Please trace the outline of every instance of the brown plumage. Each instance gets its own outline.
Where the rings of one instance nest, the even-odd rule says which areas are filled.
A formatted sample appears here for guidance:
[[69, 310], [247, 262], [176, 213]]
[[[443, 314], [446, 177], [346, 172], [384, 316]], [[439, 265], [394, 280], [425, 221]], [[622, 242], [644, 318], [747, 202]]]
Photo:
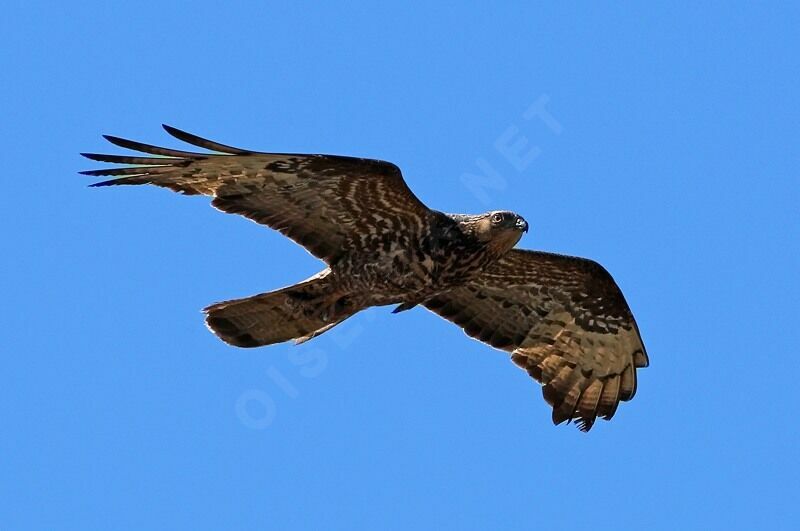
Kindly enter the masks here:
[[225, 342], [240, 347], [254, 347], [291, 340], [308, 341], [368, 306], [398, 304], [396, 311], [405, 311], [419, 304], [462, 327], [468, 335], [511, 354], [512, 361], [542, 383], [544, 397], [553, 408], [554, 423], [575, 420], [582, 431], [589, 431], [597, 417], [611, 419], [621, 401], [631, 400], [636, 391], [636, 370], [649, 364], [634, 318], [619, 288], [601, 265], [589, 260], [513, 248], [527, 228], [525, 220], [511, 212], [497, 211], [473, 216], [445, 214], [428, 208], [410, 192], [397, 166], [384, 161], [327, 155], [278, 154], [250, 151], [216, 143], [164, 125], [175, 138], [216, 153], [175, 150], [107, 136], [115, 145], [155, 156], [82, 154], [93, 160], [132, 166], [82, 172], [87, 175], [116, 177], [91, 186], [152, 184], [186, 194], [213, 196], [212, 205], [225, 212], [237, 213], [282, 232], [328, 264], [326, 269], [304, 282], [265, 294], [214, 304], [205, 309], [207, 326]]

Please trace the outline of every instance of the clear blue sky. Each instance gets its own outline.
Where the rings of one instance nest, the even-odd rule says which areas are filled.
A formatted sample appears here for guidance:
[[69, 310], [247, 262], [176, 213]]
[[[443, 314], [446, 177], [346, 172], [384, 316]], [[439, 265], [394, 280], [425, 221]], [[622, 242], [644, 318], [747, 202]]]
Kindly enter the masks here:
[[[449, 528], [565, 529], [788, 528], [798, 519], [797, 323], [800, 216], [800, 10], [726, 3], [552, 7], [523, 3], [486, 7], [421, 4], [403, 8], [174, 2], [10, 2], [0, 20], [0, 111], [3, 163], [2, 373], [0, 387], [0, 525], [3, 529], [110, 528], [374, 529]], [[285, 344], [252, 351], [229, 348], [204, 329], [200, 309], [211, 302], [267, 291], [309, 276], [323, 267], [299, 247], [271, 230], [209, 208], [207, 200], [150, 188], [90, 189], [77, 171], [96, 167], [77, 152], [109, 150], [100, 133], [177, 146], [158, 126], [162, 121], [226, 143], [262, 150], [348, 154], [397, 162], [413, 190], [433, 208], [457, 213], [513, 208], [531, 223], [521, 246], [595, 258], [614, 274], [636, 315], [653, 364], [640, 373], [638, 396], [586, 436], [571, 426], [552, 427], [539, 387], [501, 353], [467, 338], [458, 328], [421, 309], [391, 316], [387, 308], [373, 309], [300, 348]], [[515, 162], [497, 147], [524, 140], [527, 159]], [[538, 102], [549, 112], [547, 121], [525, 112]], [[493, 170], [489, 184], [463, 177]]]

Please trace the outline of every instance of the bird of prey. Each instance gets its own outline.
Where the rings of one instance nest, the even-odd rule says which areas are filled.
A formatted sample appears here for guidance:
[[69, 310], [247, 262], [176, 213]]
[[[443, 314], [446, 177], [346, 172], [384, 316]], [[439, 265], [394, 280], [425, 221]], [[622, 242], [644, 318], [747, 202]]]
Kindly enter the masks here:
[[214, 304], [204, 309], [207, 327], [226, 343], [239, 347], [255, 347], [293, 340], [303, 342], [320, 335], [361, 310], [373, 306], [396, 304], [395, 313], [420, 305], [461, 327], [470, 336], [510, 354], [511, 360], [543, 385], [543, 396], [552, 407], [552, 422], [574, 421], [582, 431], [589, 431], [597, 418], [611, 419], [621, 401], [631, 400], [637, 390], [637, 368], [647, 367], [648, 359], [637, 325], [617, 284], [603, 267], [592, 260], [514, 248], [529, 224], [519, 215], [505, 210], [475, 215], [447, 214], [426, 207], [408, 188], [398, 167], [386, 161], [332, 155], [263, 153], [231, 147], [164, 125], [165, 130], [177, 139], [208, 151], [200, 152], [164, 148], [106, 135], [110, 143], [151, 156], [83, 153], [88, 159], [127, 166], [81, 172], [86, 175], [115, 177], [91, 186], [151, 184], [185, 194], [211, 195], [212, 205], [223, 212], [240, 214], [286, 235], [328, 265], [323, 271], [300, 283], [271, 292]]

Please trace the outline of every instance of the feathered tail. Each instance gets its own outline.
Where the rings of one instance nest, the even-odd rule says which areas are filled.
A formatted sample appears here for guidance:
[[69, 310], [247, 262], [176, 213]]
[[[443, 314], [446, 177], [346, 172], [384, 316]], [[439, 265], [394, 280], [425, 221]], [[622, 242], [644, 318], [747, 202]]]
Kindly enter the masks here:
[[278, 343], [294, 339], [298, 343], [306, 341], [332, 328], [362, 308], [354, 308], [348, 296], [336, 293], [328, 280], [328, 270], [298, 284], [275, 291], [245, 298], [217, 303], [205, 308], [206, 322], [211, 331], [228, 344], [240, 347], [255, 347]]

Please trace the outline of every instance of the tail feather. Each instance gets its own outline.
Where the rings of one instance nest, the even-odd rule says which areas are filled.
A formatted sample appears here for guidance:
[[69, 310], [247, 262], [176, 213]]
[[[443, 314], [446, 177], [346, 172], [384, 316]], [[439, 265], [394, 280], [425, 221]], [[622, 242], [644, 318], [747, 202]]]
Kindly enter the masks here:
[[288, 341], [293, 339], [303, 342], [331, 328], [357, 311], [346, 306], [338, 295], [330, 289], [329, 283], [326, 279], [327, 275], [323, 273], [299, 284], [278, 290], [241, 299], [222, 302], [210, 306], [204, 309], [207, 325], [211, 331], [226, 343], [239, 347], [255, 347]]

